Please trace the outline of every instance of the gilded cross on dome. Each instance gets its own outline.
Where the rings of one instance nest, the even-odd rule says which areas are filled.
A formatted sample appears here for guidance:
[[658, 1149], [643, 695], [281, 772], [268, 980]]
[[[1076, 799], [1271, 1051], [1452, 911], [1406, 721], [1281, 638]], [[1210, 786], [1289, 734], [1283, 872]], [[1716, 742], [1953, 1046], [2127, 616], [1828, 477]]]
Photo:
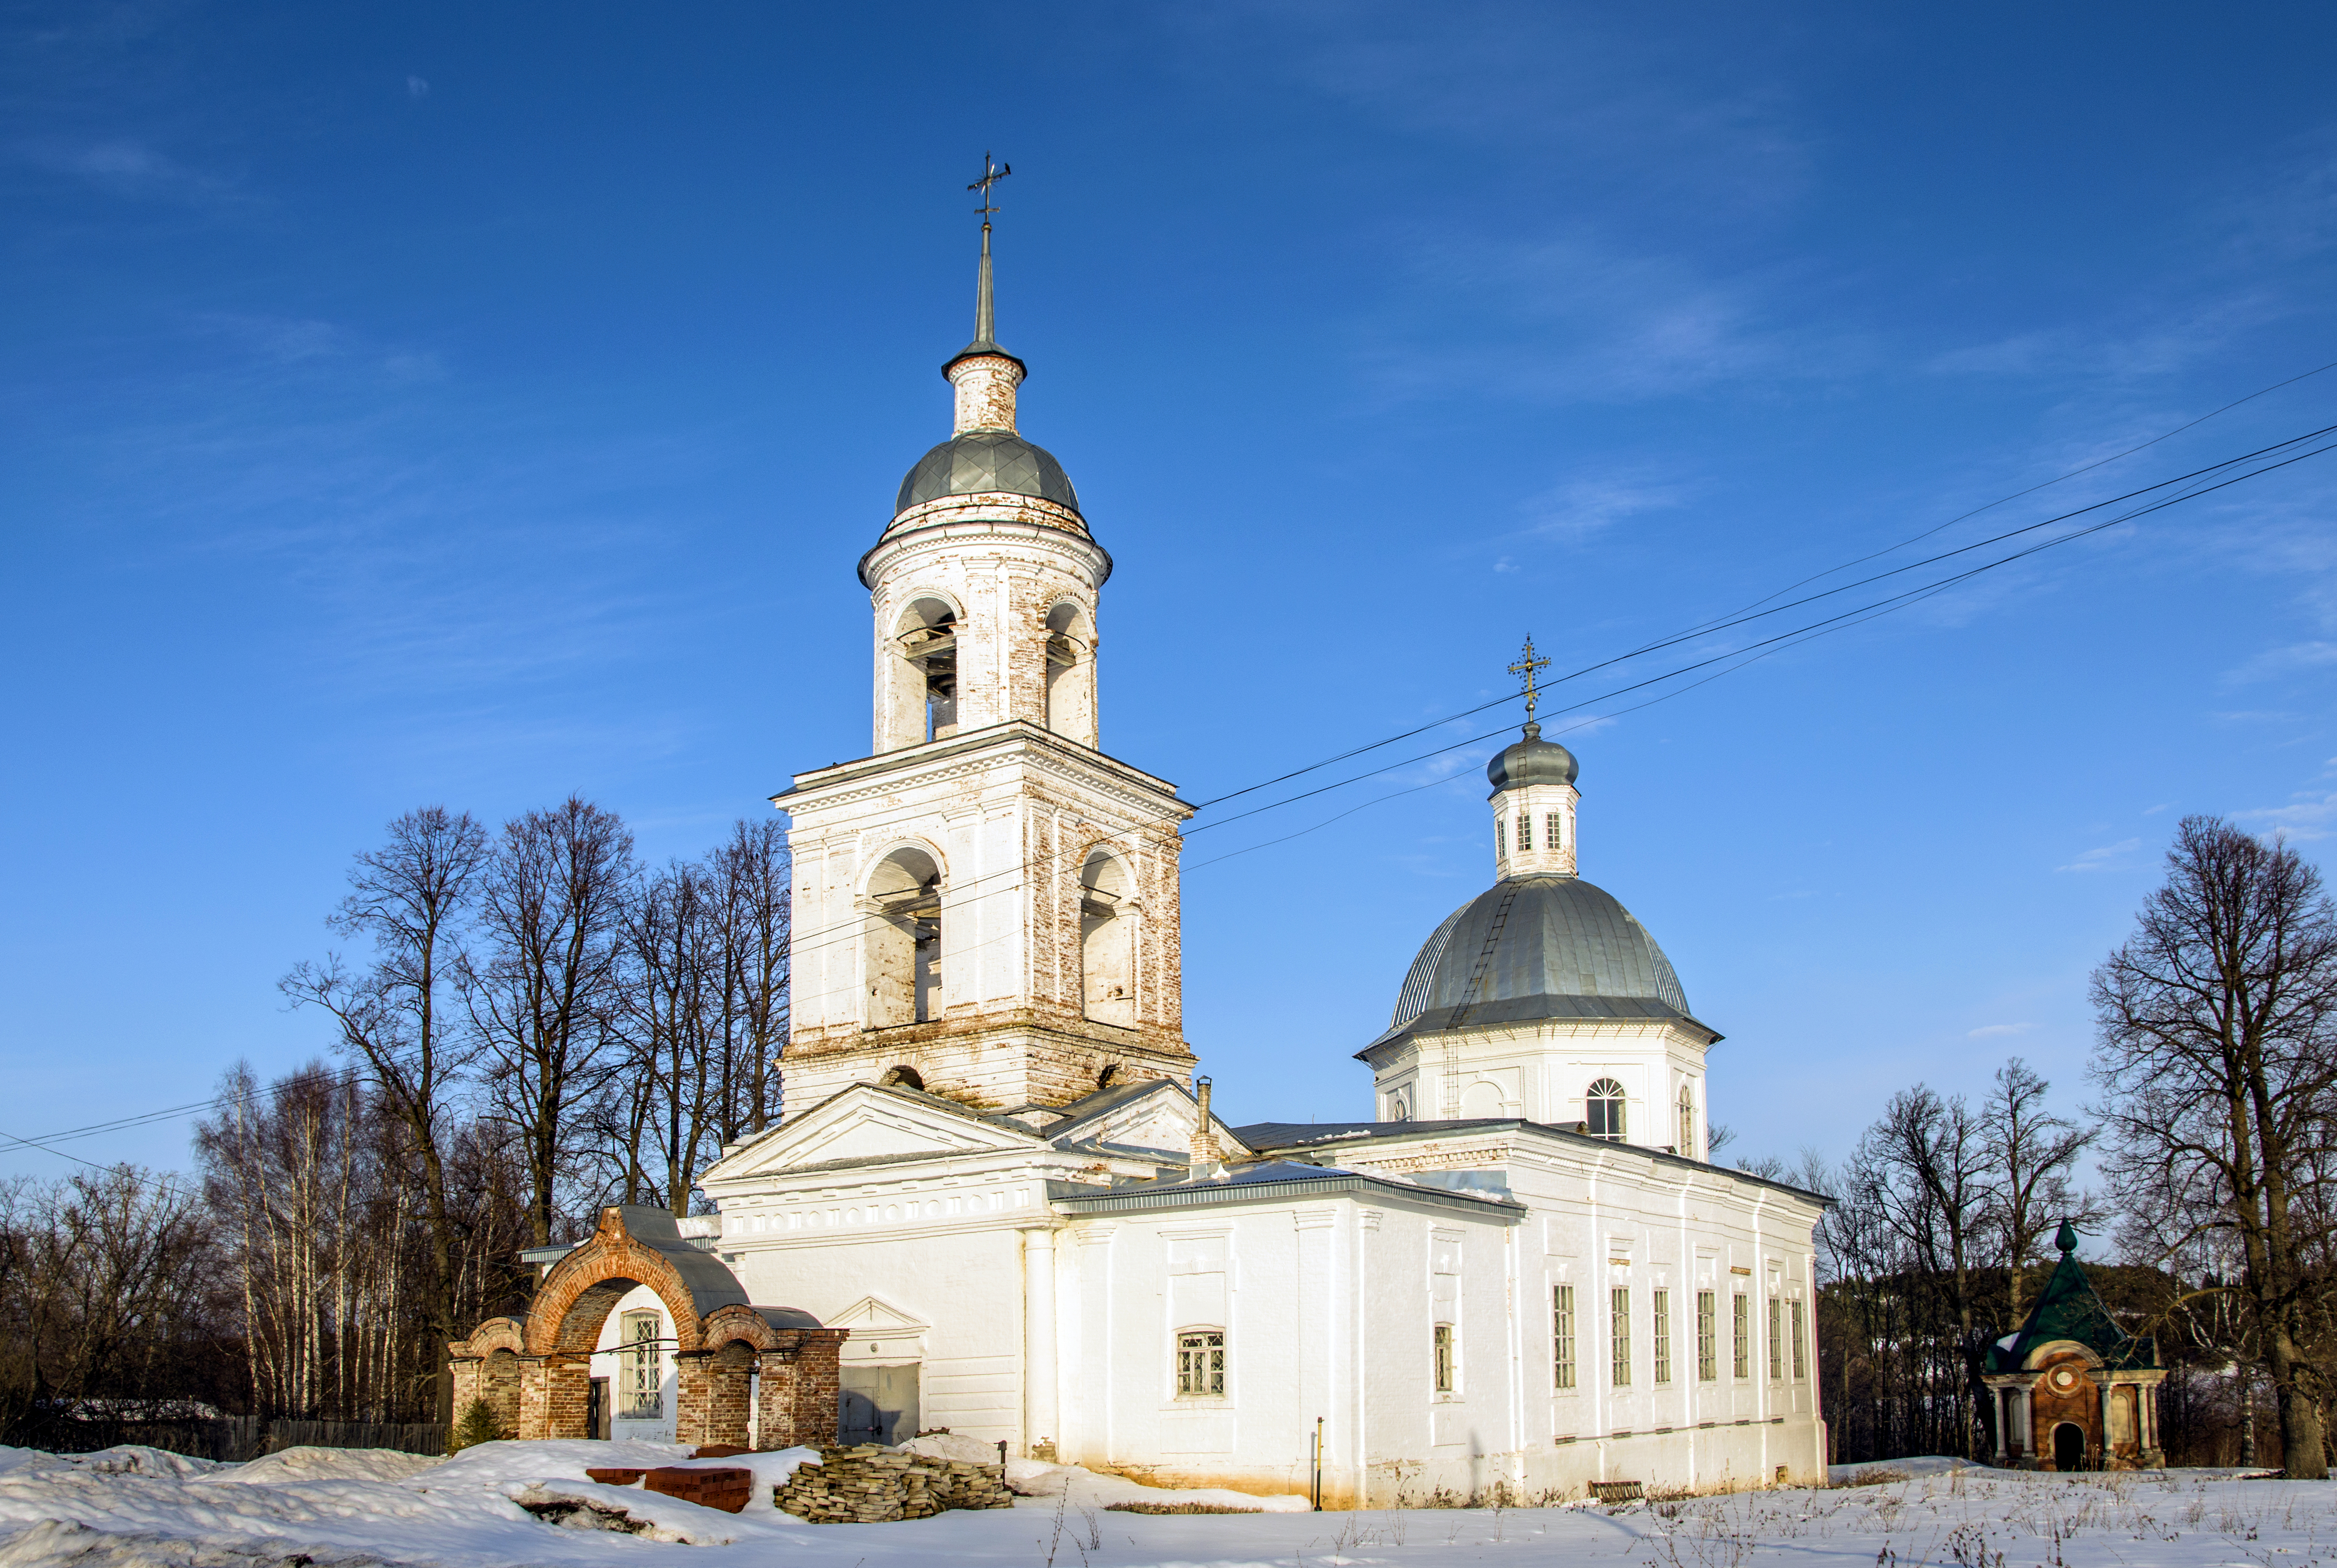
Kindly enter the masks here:
[[1538, 698], [1535, 674], [1551, 662], [1547, 657], [1537, 657], [1530, 634], [1525, 642], [1520, 662], [1508, 666], [1509, 672], [1522, 676], [1526, 701], [1526, 717], [1528, 724], [1534, 723]]

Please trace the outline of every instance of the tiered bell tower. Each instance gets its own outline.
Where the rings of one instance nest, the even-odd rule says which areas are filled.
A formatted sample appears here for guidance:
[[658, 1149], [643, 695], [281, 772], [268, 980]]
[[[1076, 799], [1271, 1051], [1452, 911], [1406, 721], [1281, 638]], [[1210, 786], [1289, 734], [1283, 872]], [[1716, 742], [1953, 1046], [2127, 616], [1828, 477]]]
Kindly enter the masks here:
[[1018, 434], [1016, 398], [1027, 368], [995, 342], [987, 173], [974, 338], [943, 368], [954, 393], [954, 433], [908, 471], [890, 524], [858, 566], [874, 610], [874, 730], [871, 756], [799, 776], [774, 802], [790, 814], [795, 877], [791, 1033], [780, 1063], [787, 1117], [857, 1082], [899, 1083], [993, 1108], [1062, 1103], [1120, 1082], [1190, 1078], [1194, 1060], [1181, 1035], [1178, 826], [1192, 812], [1169, 784], [1103, 754], [1098, 748], [1097, 610], [1111, 559], [1089, 532], [1074, 488], [1053, 456]]

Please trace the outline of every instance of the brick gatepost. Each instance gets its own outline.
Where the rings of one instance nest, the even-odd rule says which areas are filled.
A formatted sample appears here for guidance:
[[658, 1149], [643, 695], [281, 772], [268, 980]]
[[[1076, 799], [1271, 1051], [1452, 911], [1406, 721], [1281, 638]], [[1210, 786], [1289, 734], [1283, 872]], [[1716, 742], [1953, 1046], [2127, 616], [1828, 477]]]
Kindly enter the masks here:
[[837, 1436], [840, 1350], [849, 1330], [822, 1328], [781, 1329], [777, 1337], [787, 1343], [761, 1354], [758, 1446], [765, 1449], [834, 1444]]
[[520, 1373], [516, 1431], [523, 1439], [591, 1437], [589, 1424], [590, 1357], [557, 1353], [550, 1356], [518, 1357]]
[[751, 1381], [758, 1357], [756, 1347], [736, 1339], [718, 1349], [677, 1357], [677, 1443], [748, 1446]]

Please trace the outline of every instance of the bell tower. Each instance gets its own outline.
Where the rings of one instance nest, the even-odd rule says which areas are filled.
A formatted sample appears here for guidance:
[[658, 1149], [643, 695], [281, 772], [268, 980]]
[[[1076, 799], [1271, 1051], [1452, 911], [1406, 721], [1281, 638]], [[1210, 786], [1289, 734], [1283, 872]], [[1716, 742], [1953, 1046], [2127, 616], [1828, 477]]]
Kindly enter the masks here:
[[1027, 367], [995, 342], [988, 193], [1004, 168], [992, 165], [975, 187], [985, 194], [974, 338], [942, 368], [955, 404], [953, 436], [921, 457], [901, 484], [892, 520], [858, 566], [873, 608], [874, 706], [871, 755], [799, 776], [774, 802], [790, 815], [795, 877], [791, 1029], [780, 1064], [787, 1117], [856, 1083], [893, 1083], [993, 1108], [1063, 1103], [1113, 1083], [1164, 1077], [1188, 1083], [1194, 1060], [1181, 1035], [1178, 828], [1191, 812], [1169, 784], [1100, 752], [1096, 671], [1098, 603], [1112, 561], [1090, 533], [1074, 488], [1056, 458], [1019, 434], [1016, 404]]

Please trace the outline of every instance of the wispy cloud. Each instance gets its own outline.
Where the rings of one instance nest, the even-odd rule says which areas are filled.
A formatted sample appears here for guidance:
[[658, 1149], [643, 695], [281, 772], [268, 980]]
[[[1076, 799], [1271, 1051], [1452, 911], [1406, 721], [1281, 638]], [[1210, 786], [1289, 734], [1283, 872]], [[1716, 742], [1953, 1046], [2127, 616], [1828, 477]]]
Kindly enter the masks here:
[[2262, 831], [2276, 832], [2293, 841], [2313, 841], [2330, 838], [2337, 829], [2337, 792], [2320, 796], [2300, 795], [2286, 806], [2237, 811], [2233, 814], [2235, 820], [2258, 826]]
[[410, 98], [418, 100], [429, 96], [432, 88], [428, 81], [417, 75], [409, 74], [406, 79], [406, 91]]
[[1533, 534], [1570, 543], [1586, 540], [1630, 517], [1680, 505], [1687, 495], [1686, 485], [1630, 475], [1579, 476], [1560, 483], [1528, 500], [1522, 508]]
[[233, 178], [190, 166], [137, 138], [117, 138], [82, 142], [42, 139], [18, 144], [19, 160], [54, 173], [76, 178], [123, 198], [195, 204], [214, 204], [246, 200]]
[[2325, 668], [2337, 663], [2337, 642], [2315, 640], [2298, 642], [2258, 653], [2226, 674], [2226, 683], [2242, 683]]
[[1967, 1031], [1967, 1037], [1976, 1039], [1990, 1038], [2020, 1034], [2037, 1027], [2031, 1021], [2008, 1024], [1994, 1024], [1981, 1026]]
[[2129, 863], [2127, 858], [2140, 848], [2141, 841], [2138, 838], [2127, 839], [2079, 852], [2071, 862], [2056, 867], [2057, 872], [2093, 872], [2125, 868]]

